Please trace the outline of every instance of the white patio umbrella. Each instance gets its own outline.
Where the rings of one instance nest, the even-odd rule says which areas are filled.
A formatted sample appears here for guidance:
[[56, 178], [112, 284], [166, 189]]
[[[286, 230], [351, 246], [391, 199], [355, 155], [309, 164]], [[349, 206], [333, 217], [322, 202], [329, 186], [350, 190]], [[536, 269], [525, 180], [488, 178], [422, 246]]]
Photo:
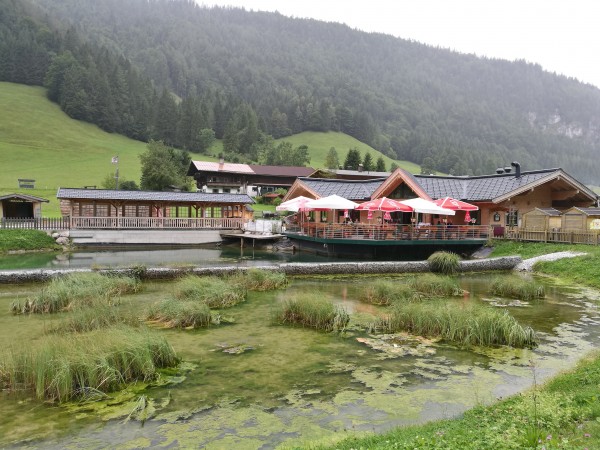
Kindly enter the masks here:
[[290, 211], [297, 212], [301, 209], [305, 208], [305, 204], [310, 201], [315, 200], [310, 198], [302, 196], [299, 196], [282, 203], [276, 207], [276, 211]]
[[338, 210], [355, 209], [359, 204], [334, 194], [329, 196], [307, 202], [305, 206], [311, 209]]
[[415, 212], [420, 213], [430, 214], [447, 215], [455, 215], [455, 211], [449, 209], [443, 208], [437, 205], [433, 202], [420, 198], [412, 198], [414, 199], [402, 200], [398, 202], [409, 206], [413, 208]]

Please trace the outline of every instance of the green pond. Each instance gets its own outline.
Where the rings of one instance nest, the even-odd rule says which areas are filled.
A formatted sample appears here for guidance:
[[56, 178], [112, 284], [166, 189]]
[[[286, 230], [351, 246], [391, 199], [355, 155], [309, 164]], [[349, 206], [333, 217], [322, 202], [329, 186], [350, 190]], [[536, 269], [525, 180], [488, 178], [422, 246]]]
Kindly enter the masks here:
[[[362, 328], [387, 310], [357, 301], [361, 286], [378, 277], [292, 278], [288, 289], [269, 292], [249, 292], [247, 301], [221, 313], [234, 322], [196, 331], [159, 329], [186, 363], [177, 374], [176, 383], [159, 386], [138, 386], [121, 393], [111, 394], [109, 401], [87, 404], [53, 405], [3, 392], [0, 402], [0, 446], [41, 448], [145, 448], [149, 447], [216, 448], [266, 448], [306, 446], [316, 443], [333, 443], [354, 433], [383, 431], [391, 427], [456, 416], [475, 405], [488, 403], [531, 387], [535, 373], [537, 382], [571, 366], [598, 343], [600, 334], [597, 293], [561, 286], [548, 279], [535, 279], [546, 286], [546, 299], [528, 302], [492, 297], [487, 291], [493, 277], [514, 275], [474, 274], [459, 276], [460, 285], [469, 292], [462, 297], [447, 299], [458, 306], [476, 301], [494, 308], [505, 308], [521, 323], [535, 328], [541, 344], [531, 351], [506, 348], [464, 348], [407, 335], [370, 335]], [[345, 333], [326, 333], [304, 328], [274, 325], [269, 320], [274, 307], [290, 294], [309, 291], [343, 305], [353, 318]], [[12, 316], [8, 306], [16, 299], [24, 299], [42, 289], [41, 285], [0, 285], [0, 338], [4, 346], [42, 339], [61, 315]], [[147, 282], [140, 293], [124, 297], [122, 307], [142, 312], [153, 302], [169, 295], [174, 282]], [[152, 414], [148, 421], [126, 420], [141, 393], [147, 396]], [[402, 281], [401, 276], [389, 278]]]

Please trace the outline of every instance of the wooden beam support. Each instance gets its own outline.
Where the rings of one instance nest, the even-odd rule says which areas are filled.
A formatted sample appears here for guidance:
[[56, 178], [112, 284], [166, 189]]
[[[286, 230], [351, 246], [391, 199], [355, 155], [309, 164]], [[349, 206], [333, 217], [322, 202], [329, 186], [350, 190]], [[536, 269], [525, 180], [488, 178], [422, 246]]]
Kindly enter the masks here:
[[553, 191], [551, 196], [553, 201], [559, 201], [568, 199], [580, 193], [581, 192], [577, 189], [572, 189], [574, 190], [558, 191]]

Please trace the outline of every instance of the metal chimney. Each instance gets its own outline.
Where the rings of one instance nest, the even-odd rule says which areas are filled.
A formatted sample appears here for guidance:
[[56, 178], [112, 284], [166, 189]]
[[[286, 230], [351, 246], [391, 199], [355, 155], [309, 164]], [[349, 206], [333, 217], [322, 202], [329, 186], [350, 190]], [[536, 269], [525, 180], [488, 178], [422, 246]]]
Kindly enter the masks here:
[[496, 174], [503, 174], [504, 172], [504, 168], [500, 168], [502, 167], [496, 169]]
[[509, 166], [505, 166], [507, 167], [504, 167], [504, 172], [506, 173], [510, 173], [512, 170], [513, 169]]
[[511, 166], [515, 167], [515, 169], [516, 175], [515, 173], [516, 178], [519, 178], [521, 176], [520, 163], [519, 163], [515, 161], [511, 163]]

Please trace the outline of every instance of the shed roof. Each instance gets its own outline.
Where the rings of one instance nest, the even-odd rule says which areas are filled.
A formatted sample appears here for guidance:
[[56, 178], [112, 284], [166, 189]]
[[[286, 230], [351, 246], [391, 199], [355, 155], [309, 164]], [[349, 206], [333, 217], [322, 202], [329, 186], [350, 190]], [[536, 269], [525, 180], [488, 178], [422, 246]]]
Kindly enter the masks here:
[[254, 203], [251, 197], [245, 194], [238, 194], [191, 192], [173, 192], [151, 191], [133, 191], [69, 188], [59, 188], [57, 194], [57, 198], [62, 199], [78, 199], [101, 200], [130, 201], [157, 201], [179, 203], [220, 203], [243, 204]]
[[33, 202], [50, 202], [48, 201], [50, 200], [26, 194], [22, 194], [12, 193], [14, 194], [9, 194], [0, 196], [0, 201], [10, 199], [18, 199]]
[[246, 174], [263, 175], [287, 177], [301, 177], [308, 176], [316, 171], [312, 167], [296, 166], [251, 165], [247, 164], [226, 163], [201, 161], [191, 161], [187, 174], [191, 176], [200, 171], [209, 172], [232, 173]]
[[540, 213], [540, 212], [545, 215], [553, 217], [558, 217], [562, 215], [562, 212], [554, 208], [534, 208], [534, 209], [524, 214]]
[[600, 216], [600, 208], [596, 207], [587, 208], [579, 207], [572, 207], [568, 212], [575, 210], [579, 211], [585, 215], [588, 216]]

